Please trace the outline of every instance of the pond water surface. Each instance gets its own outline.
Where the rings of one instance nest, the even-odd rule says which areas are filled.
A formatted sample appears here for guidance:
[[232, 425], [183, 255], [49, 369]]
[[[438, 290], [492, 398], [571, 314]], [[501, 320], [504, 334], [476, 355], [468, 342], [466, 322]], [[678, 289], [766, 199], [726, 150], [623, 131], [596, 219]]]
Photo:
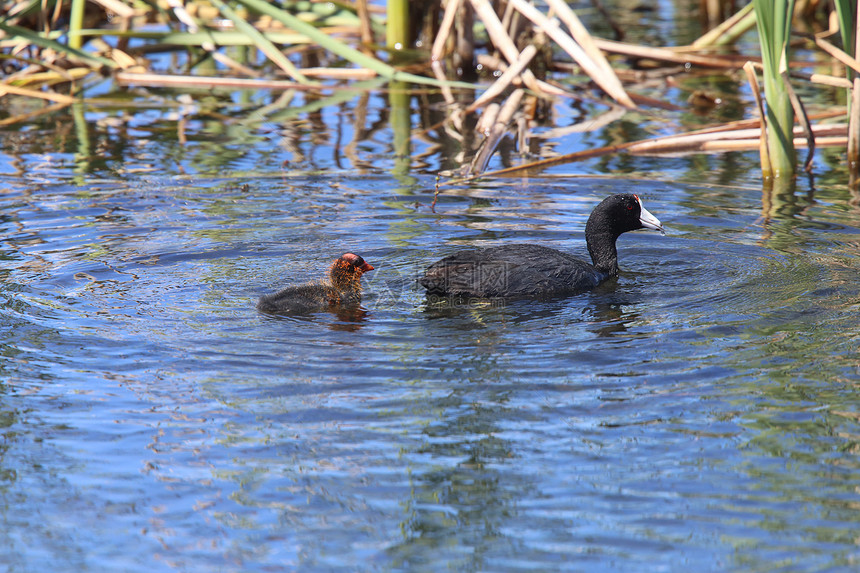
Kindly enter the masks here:
[[[217, 175], [76, 173], [73, 162], [37, 154], [6, 165], [2, 198], [0, 449], [0, 561], [11, 571], [74, 571], [503, 570], [852, 570], [860, 559], [860, 424], [858, 335], [860, 331], [860, 215], [844, 188], [796, 191], [794, 203], [763, 218], [761, 187], [716, 185], [722, 173], [704, 174], [698, 184], [662, 180], [555, 177], [492, 180], [445, 190], [432, 211], [435, 177], [418, 172], [408, 178], [377, 170], [223, 172]], [[640, 230], [619, 239], [621, 275], [593, 292], [554, 301], [428, 308], [413, 279], [427, 264], [461, 246], [535, 242], [585, 255], [582, 230], [591, 208], [607, 194], [635, 191], [667, 228], [667, 236]], [[361, 312], [278, 318], [256, 312], [255, 298], [278, 287], [321, 277], [331, 259], [349, 250], [373, 263]]]

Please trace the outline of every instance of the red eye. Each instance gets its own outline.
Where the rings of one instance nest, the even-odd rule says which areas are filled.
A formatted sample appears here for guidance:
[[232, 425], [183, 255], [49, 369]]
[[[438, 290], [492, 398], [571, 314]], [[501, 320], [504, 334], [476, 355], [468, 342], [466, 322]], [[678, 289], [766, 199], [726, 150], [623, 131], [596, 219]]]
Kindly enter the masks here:
[[630, 205], [628, 205], [627, 208], [629, 210], [633, 210], [633, 208], [634, 208], [632, 204]]

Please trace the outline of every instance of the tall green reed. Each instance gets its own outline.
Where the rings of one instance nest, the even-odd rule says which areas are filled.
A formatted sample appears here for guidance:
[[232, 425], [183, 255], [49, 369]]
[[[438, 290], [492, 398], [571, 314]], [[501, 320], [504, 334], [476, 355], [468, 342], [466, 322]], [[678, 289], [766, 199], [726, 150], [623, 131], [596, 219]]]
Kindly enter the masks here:
[[398, 50], [408, 48], [409, 38], [409, 4], [408, 0], [388, 0], [387, 5], [386, 44], [389, 49]]
[[[860, 73], [846, 66], [848, 80], [852, 82], [853, 87], [847, 90], [848, 94], [847, 99], [849, 126], [849, 138], [847, 148], [847, 158], [851, 179], [850, 184], [856, 188], [860, 179]], [[856, 58], [860, 49], [860, 37], [858, 37], [858, 11], [857, 0], [834, 0], [838, 17], [843, 49], [850, 56]]]
[[796, 155], [793, 140], [794, 112], [783, 74], [788, 65], [790, 27], [795, 0], [753, 0], [761, 47], [765, 98], [766, 99], [767, 141], [770, 160], [770, 171], [763, 165], [763, 176], [767, 178], [793, 177], [796, 170]]

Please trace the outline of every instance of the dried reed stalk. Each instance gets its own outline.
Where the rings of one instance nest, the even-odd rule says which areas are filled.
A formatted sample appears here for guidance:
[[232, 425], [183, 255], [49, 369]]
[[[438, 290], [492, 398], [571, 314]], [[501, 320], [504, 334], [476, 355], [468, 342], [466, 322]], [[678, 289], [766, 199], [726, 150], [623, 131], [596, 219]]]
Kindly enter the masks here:
[[[728, 140], [724, 141], [705, 142], [697, 149], [688, 150], [687, 153], [719, 153], [735, 151], [752, 151], [756, 149], [758, 145], [755, 140]], [[816, 142], [819, 147], [831, 148], [836, 147], [844, 147], [848, 140], [848, 136], [837, 136], [825, 137], [816, 137]], [[793, 143], [796, 148], [802, 148], [808, 143], [805, 137], [793, 138]]]
[[431, 49], [431, 62], [436, 62], [441, 60], [444, 54], [444, 47], [449, 37], [456, 16], [461, 4], [461, 0], [448, 0], [440, 27]]
[[368, 8], [368, 0], [356, 0], [356, 9], [360, 24], [360, 33], [361, 43], [366, 46], [370, 46], [374, 43], [374, 39], [372, 30], [370, 14]]
[[18, 95], [46, 100], [65, 105], [69, 105], [75, 102], [75, 98], [66, 95], [53, 92], [46, 92], [28, 89], [6, 84], [0, 84], [0, 97], [9, 94]]
[[307, 77], [312, 78], [323, 78], [339, 80], [366, 80], [375, 78], [377, 75], [374, 71], [363, 68], [338, 68], [316, 67], [314, 68], [300, 68], [301, 73]]
[[860, 76], [855, 76], [851, 93], [851, 109], [849, 119], [849, 138], [847, 144], [847, 157], [849, 169], [851, 176], [852, 187], [856, 187], [860, 174]]
[[772, 173], [770, 156], [767, 133], [767, 116], [766, 116], [754, 64], [748, 61], [743, 67], [747, 77], [758, 110], [760, 121], [760, 142], [759, 146], [761, 167], [763, 173]]
[[839, 77], [823, 74], [813, 73], [809, 74], [793, 72], [789, 75], [793, 78], [809, 81], [811, 83], [824, 85], [846, 89], [852, 89], [852, 82], [844, 77]]
[[490, 87], [479, 97], [462, 112], [467, 114], [484, 105], [502, 93], [513, 81], [518, 75], [519, 77], [528, 64], [537, 53], [537, 48], [530, 44], [520, 53], [518, 57]]
[[[544, 169], [552, 166], [620, 153], [655, 156], [664, 155], [679, 155], [693, 153], [732, 151], [751, 151], [760, 147], [761, 135], [759, 129], [732, 129], [716, 131], [720, 128], [711, 128], [686, 134], [668, 136], [590, 149], [522, 164], [491, 172], [481, 175], [487, 177], [499, 176]], [[818, 147], [842, 147], [847, 143], [849, 128], [844, 124], [812, 126]], [[797, 137], [794, 141], [796, 146], [803, 147], [807, 142], [806, 137]], [[794, 130], [798, 136], [804, 136], [803, 129], [799, 127]], [[736, 123], [749, 124], [751, 120]]]
[[842, 63], [856, 72], [860, 74], [860, 60], [853, 57], [824, 39], [816, 36], [814, 39], [817, 46], [830, 55]]
[[[761, 133], [759, 129], [742, 129], [736, 130], [676, 135], [635, 142], [626, 148], [627, 153], [638, 155], [650, 155], [688, 153], [697, 153], [705, 150], [730, 149], [754, 150], [760, 142]], [[848, 133], [848, 126], [844, 124], [829, 124], [831, 125], [810, 126], [810, 132], [814, 134], [812, 141], [822, 138], [845, 138]], [[800, 146], [806, 146], [810, 141], [804, 127], [798, 126], [794, 129], [796, 143], [800, 141]]]
[[696, 40], [690, 47], [695, 50], [713, 47], [732, 43], [738, 37], [755, 26], [755, 17], [753, 13], [753, 5], [750, 3], [723, 22]]
[[[509, 63], [515, 62], [519, 56], [519, 52], [516, 47], [514, 42], [507, 33], [504, 27], [493, 8], [487, 0], [470, 0], [476, 14], [484, 24], [491, 40]], [[529, 88], [538, 93], [542, 92], [533, 73], [529, 70], [524, 70], [521, 75], [523, 81]]]
[[117, 16], [126, 19], [134, 17], [137, 11], [132, 7], [118, 0], [93, 0], [94, 3], [99, 5], [109, 12], [113, 12]]
[[484, 135], [485, 136], [489, 136], [489, 134], [496, 122], [501, 109], [501, 105], [497, 103], [489, 104], [480, 116], [475, 126], [475, 131]]
[[[541, 80], [537, 80], [537, 84], [541, 90], [537, 95], [544, 97], [555, 96], [571, 98], [577, 98], [576, 95], [553, 84]], [[490, 55], [478, 55], [478, 62], [479, 64], [491, 70], [498, 70], [504, 72], [509, 67], [498, 58]], [[524, 83], [520, 77], [516, 77], [513, 83], [515, 85], [521, 85]]]
[[351, 88], [345, 87], [340, 88], [333, 86], [300, 84], [295, 82], [279, 80], [260, 80], [256, 79], [169, 75], [152, 73], [119, 72], [115, 74], [115, 78], [119, 84], [128, 84], [169, 87], [222, 88], [257, 89], [296, 89], [312, 91], [324, 91]]
[[518, 109], [525, 91], [517, 88], [509, 97], [499, 111], [498, 115], [487, 136], [465, 173], [466, 177], [476, 176], [484, 171], [492, 155], [502, 138], [517, 109]]
[[[547, 0], [547, 5], [557, 14], [559, 18], [568, 28], [572, 37], [582, 48], [591, 59], [603, 72], [608, 77], [616, 75], [602, 51], [596, 45], [593, 38], [577, 16], [564, 0]], [[619, 80], [618, 85], [622, 86]]]
[[[603, 65], [598, 61], [559, 27], [557, 23], [551, 20], [533, 6], [522, 0], [508, 0], [515, 8], [551, 38], [577, 62], [588, 76], [609, 95], [619, 103], [629, 108], [635, 108], [636, 106], [627, 94], [614, 72], [607, 64]], [[568, 8], [566, 15], [575, 19], [575, 15]], [[571, 21], [575, 28], [578, 19]], [[600, 60], [606, 62], [601, 53]], [[592, 51], [600, 52], [595, 46]], [[593, 42], [589, 42], [592, 47]]]
[[[687, 64], [715, 68], [727, 68], [732, 69], [741, 68], [742, 64], [738, 58], [722, 56], [705, 56], [677, 51], [672, 49], [641, 46], [603, 39], [595, 38], [594, 41], [599, 48], [607, 52], [641, 58], [687, 65]], [[750, 60], [744, 56], [743, 61]]]
[[[849, 128], [849, 140], [847, 144], [847, 161], [849, 169], [850, 179], [849, 183], [852, 189], [856, 189], [860, 183], [860, 70], [854, 67], [853, 87], [850, 93]], [[854, 45], [854, 56], [860, 56], [860, 8], [855, 6]]]

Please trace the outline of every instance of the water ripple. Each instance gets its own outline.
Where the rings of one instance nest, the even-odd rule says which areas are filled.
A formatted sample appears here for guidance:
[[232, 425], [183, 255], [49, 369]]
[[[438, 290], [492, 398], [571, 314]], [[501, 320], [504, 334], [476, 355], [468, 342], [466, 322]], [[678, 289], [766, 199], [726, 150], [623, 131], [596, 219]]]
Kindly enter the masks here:
[[[3, 196], [2, 371], [4, 442], [0, 478], [12, 531], [53, 545], [6, 540], [2, 553], [26, 556], [26, 564], [138, 570], [153, 557], [174, 567], [262, 570], [287, 566], [345, 570], [357, 563], [400, 570], [430, 562], [468, 569], [556, 568], [578, 554], [577, 566], [658, 567], [733, 568], [790, 554], [811, 567], [837, 567], [854, 552], [856, 463], [851, 460], [860, 431], [855, 395], [860, 241], [846, 214], [811, 208], [804, 219], [762, 222], [754, 195], [643, 182], [578, 181], [510, 182], [446, 192], [432, 212], [433, 180], [405, 185], [388, 177], [300, 176], [245, 181], [152, 177], [131, 185], [105, 180], [84, 189], [41, 169], [38, 190], [20, 183]], [[581, 230], [590, 207], [615, 188], [639, 193], [670, 233], [631, 232], [619, 240], [621, 275], [596, 289], [567, 299], [459, 307], [440, 312], [426, 305], [414, 278], [431, 262], [460, 245], [534, 241], [584, 255]], [[279, 286], [318, 279], [333, 258], [346, 251], [358, 252], [373, 264], [362, 312], [275, 318], [254, 311], [256, 297]]]

